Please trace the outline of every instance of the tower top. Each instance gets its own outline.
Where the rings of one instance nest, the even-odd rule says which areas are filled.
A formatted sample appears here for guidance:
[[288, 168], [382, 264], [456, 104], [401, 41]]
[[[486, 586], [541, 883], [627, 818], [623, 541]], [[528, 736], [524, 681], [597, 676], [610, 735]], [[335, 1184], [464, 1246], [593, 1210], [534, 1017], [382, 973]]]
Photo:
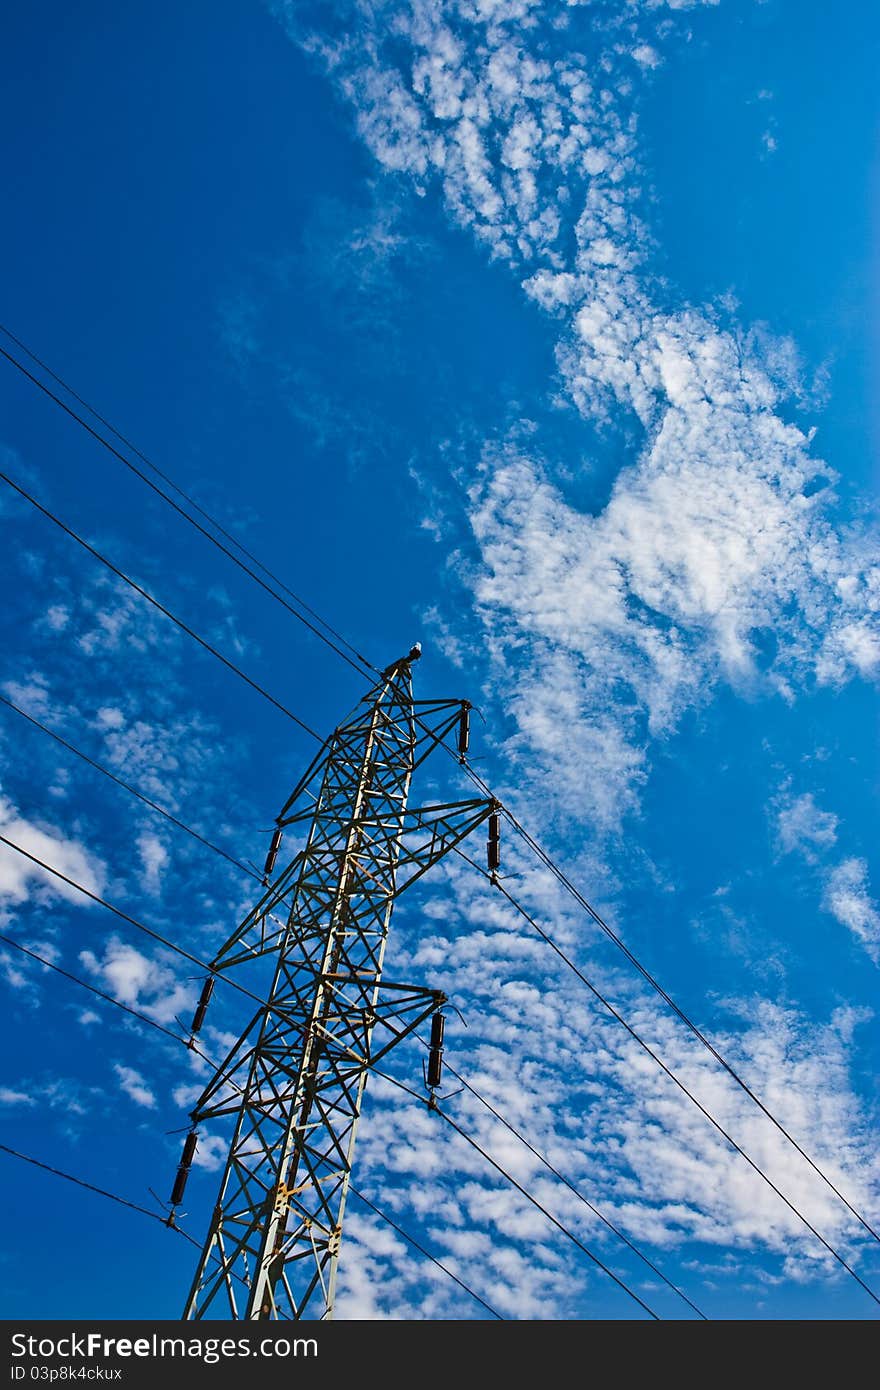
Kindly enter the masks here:
[[408, 665], [421, 658], [422, 650], [420, 642], [415, 642], [407, 655], [397, 659], [388, 665], [382, 673], [383, 677], [392, 677], [403, 665]]

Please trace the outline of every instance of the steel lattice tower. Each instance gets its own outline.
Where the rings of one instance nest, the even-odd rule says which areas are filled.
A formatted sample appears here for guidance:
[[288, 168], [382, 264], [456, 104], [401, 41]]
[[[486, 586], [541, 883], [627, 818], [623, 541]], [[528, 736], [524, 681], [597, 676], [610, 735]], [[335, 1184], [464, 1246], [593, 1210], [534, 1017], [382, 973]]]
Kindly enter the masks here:
[[[436, 1012], [445, 999], [438, 991], [383, 980], [383, 960], [394, 903], [401, 893], [489, 816], [497, 828], [497, 804], [483, 799], [408, 808], [411, 774], [456, 727], [462, 755], [466, 749], [469, 704], [459, 701], [413, 701], [411, 667], [419, 648], [392, 665], [324, 745], [280, 813], [267, 858], [263, 897], [214, 957], [192, 1027], [199, 1032], [217, 974], [272, 968], [269, 993], [191, 1111], [192, 1122], [171, 1200], [179, 1203], [198, 1141], [195, 1127], [224, 1115], [237, 1117], [216, 1204], [184, 1313], [184, 1318], [332, 1318], [343, 1217], [365, 1084], [371, 1067]], [[271, 881], [283, 831], [293, 832], [303, 845], [279, 875]], [[427, 1082], [436, 1084], [443, 1022], [435, 1016], [432, 1037], [437, 1044]]]

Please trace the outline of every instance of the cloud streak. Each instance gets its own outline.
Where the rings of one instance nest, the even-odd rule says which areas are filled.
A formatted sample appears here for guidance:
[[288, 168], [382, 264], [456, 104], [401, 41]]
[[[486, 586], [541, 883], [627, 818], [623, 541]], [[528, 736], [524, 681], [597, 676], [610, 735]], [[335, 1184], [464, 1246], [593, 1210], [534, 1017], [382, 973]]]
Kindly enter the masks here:
[[[379, 4], [361, 0], [346, 7], [345, 39], [309, 27], [310, 6], [273, 5], [294, 39], [319, 58], [352, 108], [360, 135], [384, 169], [408, 178], [419, 192], [438, 184], [450, 215], [520, 276], [525, 293], [561, 323], [557, 363], [571, 400], [590, 421], [630, 418], [642, 439], [599, 514], [584, 513], [563, 500], [563, 463], [507, 441], [484, 448], [470, 495], [470, 520], [480, 560], [471, 582], [495, 660], [495, 679], [519, 725], [513, 747], [569, 786], [576, 765], [593, 768], [603, 791], [582, 802], [581, 811], [610, 831], [637, 805], [652, 742], [669, 737], [685, 710], [706, 702], [720, 685], [760, 688], [790, 701], [806, 683], [835, 684], [877, 673], [880, 576], [875, 543], [834, 529], [833, 473], [811, 453], [811, 436], [783, 417], [783, 405], [796, 386], [791, 345], [738, 327], [724, 307], [672, 307], [645, 267], [652, 240], [641, 216], [636, 80], [661, 60], [672, 12], [698, 8], [682, 4], [608, 4], [549, 16], [534, 3]], [[559, 720], [568, 719], [578, 757], [563, 758]]]
[[[526, 427], [463, 452], [460, 479], [471, 539], [458, 558], [492, 658], [491, 689], [515, 726], [504, 750], [533, 822], [591, 827], [608, 842], [639, 809], [654, 750], [723, 688], [792, 704], [801, 692], [875, 676], [880, 662], [880, 571], [875, 540], [839, 522], [833, 470], [814, 455], [812, 433], [791, 422], [790, 404], [802, 394], [793, 344], [738, 324], [730, 304], [691, 305], [650, 273], [653, 243], [641, 195], [637, 94], [698, 4], [657, 0], [548, 8], [526, 0], [448, 0], [444, 3], [356, 1], [345, 5], [271, 5], [292, 37], [326, 69], [380, 167], [423, 195], [438, 190], [450, 218], [520, 281], [525, 299], [558, 324], [557, 369], [566, 399], [601, 438], [615, 431], [633, 443], [604, 503], [589, 510], [571, 500], [569, 468]], [[469, 1078], [634, 1238], [701, 1263], [709, 1246], [755, 1255], [768, 1278], [832, 1277], [834, 1264], [798, 1221], [618, 1027], [592, 1005], [489, 893], [450, 876], [432, 928], [410, 944], [412, 966], [467, 1003]], [[419, 1221], [452, 1267], [510, 1317], [569, 1317], [594, 1279], [556, 1245], [541, 1217], [487, 1175], [478, 1160], [432, 1118], [378, 1085], [358, 1157], [382, 1179], [380, 1203]], [[715, 1042], [794, 1135], [813, 1136], [814, 1157], [857, 1204], [876, 1209], [879, 1182], [869, 1117], [849, 1072], [849, 1049], [863, 1014], [844, 1008], [817, 1023], [793, 1007], [741, 997], [715, 1007]], [[695, 1094], [828, 1238], [853, 1251], [860, 1244], [848, 1214], [783, 1139], [680, 1029], [616, 972], [601, 971], [600, 984]], [[473, 1315], [360, 1213], [346, 1251], [342, 1316]], [[551, 1183], [530, 1155], [468, 1098], [457, 1099], [455, 1115], [579, 1233], [605, 1242], [581, 1204]], [[878, 921], [861, 860], [848, 859], [829, 875], [825, 906], [873, 951]], [[839, 826], [808, 794], [779, 809], [778, 848], [824, 862]], [[520, 893], [551, 919], [562, 943], [583, 960], [583, 934], [551, 883], [523, 866]]]

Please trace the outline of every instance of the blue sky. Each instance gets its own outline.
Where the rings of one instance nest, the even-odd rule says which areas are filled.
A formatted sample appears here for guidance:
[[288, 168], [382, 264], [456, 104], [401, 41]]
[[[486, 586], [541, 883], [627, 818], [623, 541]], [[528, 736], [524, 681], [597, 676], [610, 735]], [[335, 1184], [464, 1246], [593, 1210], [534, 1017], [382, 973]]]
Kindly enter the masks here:
[[[468, 697], [478, 706], [474, 765], [875, 1227], [880, 866], [875, 850], [877, 629], [880, 288], [876, 7], [805, 0], [553, 0], [151, 5], [37, 3], [5, 15], [0, 53], [5, 202], [2, 321], [375, 662], [423, 642], [417, 694]], [[877, 1307], [594, 1003], [586, 989], [464, 864], [447, 865], [400, 906], [387, 959], [389, 974], [446, 990], [465, 1018], [448, 1025], [448, 1060], [713, 1318], [865, 1318]], [[240, 858], [262, 860], [267, 828], [311, 754], [309, 740], [4, 488], [2, 693]], [[6, 362], [0, 363], [2, 467], [319, 731], [330, 730], [361, 694], [363, 681], [196, 536]], [[167, 1194], [200, 1075], [185, 1050], [6, 949], [1, 954], [3, 1005], [2, 1142], [146, 1205]], [[381, 1081], [369, 1088], [354, 1180], [506, 1318], [625, 1319], [639, 1310], [438, 1122]], [[195, 953], [209, 956], [249, 907], [249, 882], [3, 708], [0, 714], [0, 831]], [[0, 1155], [7, 1177], [0, 1296], [8, 1317], [178, 1317], [192, 1272], [193, 1248], [158, 1225]], [[505, 837], [507, 884], [868, 1284], [880, 1287], [877, 1246], [527, 853]], [[163, 1023], [187, 1013], [198, 987], [184, 965], [7, 851], [0, 853], [0, 930]], [[486, 1313], [354, 1201], [343, 1248], [339, 1317], [459, 1319]], [[689, 1312], [467, 1094], [449, 1111], [666, 1318]], [[200, 1238], [215, 1195], [222, 1136], [205, 1136], [187, 1197], [187, 1229]], [[467, 784], [438, 762], [413, 795], [466, 794]], [[238, 1016], [218, 990], [207, 1037], [219, 1048]], [[420, 1057], [400, 1049], [396, 1074], [418, 1086]]]

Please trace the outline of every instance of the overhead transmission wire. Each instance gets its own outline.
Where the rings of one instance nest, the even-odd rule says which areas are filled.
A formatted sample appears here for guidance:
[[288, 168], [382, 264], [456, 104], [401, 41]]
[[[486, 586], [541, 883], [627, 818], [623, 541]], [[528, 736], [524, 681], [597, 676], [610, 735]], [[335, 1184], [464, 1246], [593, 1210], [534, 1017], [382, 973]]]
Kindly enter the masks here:
[[446, 1060], [443, 1067], [512, 1134], [582, 1203], [664, 1283], [692, 1309], [700, 1319], [709, 1321], [707, 1317], [695, 1303], [616, 1226], [562, 1173], [558, 1170], [542, 1152], [532, 1144], [526, 1136], [509, 1121], [472, 1085]]
[[5, 705], [89, 766], [129, 793], [177, 828], [185, 832], [205, 847], [225, 859], [240, 871], [262, 883], [262, 876], [256, 871], [179, 819], [166, 809], [63, 737], [54, 730], [20, 707], [12, 700], [0, 693], [0, 703]]
[[[182, 1045], [206, 1062], [217, 1074], [222, 1069], [198, 1047], [194, 1040], [174, 1031], [142, 1011], [130, 1006], [81, 977], [67, 970], [58, 964], [5, 934], [0, 932], [0, 941], [85, 990], [142, 1022], [174, 1041]], [[234, 1089], [240, 1091], [240, 1086], [233, 1082], [227, 1071], [223, 1080]]]
[[[166, 1217], [159, 1213], [78, 1177], [23, 1153], [7, 1145], [0, 1143], [0, 1150], [45, 1171], [142, 1214], [159, 1222], [164, 1226], [168, 1225]], [[193, 1245], [200, 1246], [199, 1242], [177, 1225], [170, 1227], [175, 1230]]]
[[[220, 1067], [190, 1040], [166, 1027], [143, 1012], [127, 1005], [76, 975], [1, 932], [0, 940], [59, 975], [150, 1026], [198, 1055], [220, 1075]], [[503, 1316], [403, 1228], [350, 1183], [349, 1190], [378, 1216], [497, 1319], [504, 1320]], [[0, 1144], [1, 1149], [49, 1171], [153, 1217], [177, 1230], [200, 1249], [201, 1244], [181, 1228], [178, 1223], [74, 1177]], [[235, 1084], [227, 1072], [223, 1080], [240, 1092], [241, 1088]]]
[[[506, 806], [499, 802], [499, 807], [509, 822], [549, 870], [626, 956], [643, 977], [797, 1151], [876, 1241], [880, 1235], [839, 1190], [684, 1012], [602, 918]], [[10, 353], [0, 346], [0, 353], [27, 378], [144, 482], [283, 605], [351, 666], [356, 664], [285, 601], [149, 479]], [[288, 709], [180, 620], [1, 471], [0, 477], [50, 519], [257, 691], [319, 741], [320, 737]], [[280, 586], [288, 589], [275, 575], [258, 561], [206, 511], [200, 507], [118, 431], [7, 329], [0, 325], [0, 329], [75, 399], [182, 496]], [[312, 609], [308, 608], [314, 617], [343, 641], [369, 671], [378, 673], [378, 669]], [[497, 800], [486, 782], [465, 762], [465, 772], [485, 793]], [[291, 590], [287, 590], [297, 602], [303, 603]], [[457, 756], [447, 747], [450, 756]]]
[[[164, 947], [176, 953], [209, 974], [215, 974], [211, 965], [131, 915], [32, 853], [0, 832], [0, 842], [16, 852], [43, 870], [126, 922]], [[215, 978], [222, 980], [232, 988], [265, 1007], [266, 1001], [230, 976], [222, 972], [216, 972]]]
[[[74, 974], [51, 960], [4, 933], [0, 933], [0, 941], [100, 998], [150, 1026], [171, 1039], [188, 1045], [188, 1040], [145, 1013], [128, 1005], [79, 976]], [[197, 1047], [191, 1050], [198, 1051]]]
[[[872, 1299], [880, 1306], [880, 1298], [800, 1210], [737, 1142], [676, 1074], [661, 1058], [522, 905], [521, 905], [496, 878], [494, 885], [510, 903], [582, 982], [594, 996], [696, 1107], [718, 1132], [799, 1219], [846, 1272], [850, 1274]], [[458, 848], [457, 853], [491, 882], [491, 877]]]
[[[561, 1173], [502, 1115], [459, 1073], [447, 1063], [447, 1069], [562, 1182], [625, 1244], [665, 1283], [689, 1305], [704, 1320], [705, 1315], [666, 1275]], [[12, 702], [0, 695], [0, 700], [98, 771], [107, 776], [125, 790], [171, 821], [175, 826], [196, 838], [202, 845], [229, 860], [239, 869], [262, 882], [259, 875], [198, 834], [183, 822], [169, 815], [164, 809], [141, 794], [138, 789], [123, 781], [37, 720], [33, 719]], [[9, 937], [0, 932], [0, 940], [94, 994], [146, 1023], [176, 1041], [185, 1043], [213, 1067], [213, 1062], [193, 1044], [140, 1011], [134, 1009]]]
[[440, 1106], [434, 1097], [426, 1098], [395, 1077], [377, 1068], [375, 1073], [414, 1099], [430, 1112], [438, 1114], [445, 1121], [511, 1185], [532, 1205], [539, 1211], [619, 1287], [645, 1311], [653, 1320], [660, 1321], [661, 1317], [577, 1236], [555, 1216], [495, 1159], [458, 1125]]
[[[256, 573], [149, 477], [78, 413], [35, 376], [11, 353], [0, 346], [0, 354], [99, 443], [239, 568], [250, 576], [257, 584], [323, 641], [333, 648], [340, 657], [357, 670], [364, 666], [377, 671], [345, 638], [339, 638], [357, 657], [358, 665]], [[169, 479], [139, 450], [102, 417], [4, 327], [0, 324], [0, 330], [16, 343], [75, 399], [83, 405], [156, 473], [166, 481], [214, 526], [244, 553], [248, 554], [244, 547]], [[283, 584], [286, 591], [303, 607], [309, 607]], [[255, 561], [276, 583], [282, 584], [265, 566]], [[322, 625], [339, 636], [324, 620], [319, 618]]]
[[[880, 1234], [849, 1200], [720, 1052], [698, 1026], [668, 993], [656, 978], [640, 961], [622, 939], [600, 915], [551, 857], [525, 829], [507, 806], [499, 802], [500, 812], [541, 862], [620, 951], [635, 969], [714, 1059], [798, 1153], [812, 1170], [830, 1189], [875, 1241], [880, 1242]], [[492, 794], [486, 783], [468, 764], [467, 769], [472, 781], [488, 795]]]
[[116, 565], [7, 474], [0, 470], [0, 479], [15, 492], [101, 563], [185, 633], [237, 675], [243, 681], [317, 741], [323, 743], [322, 737], [283, 703], [247, 674], [238, 666], [135, 581]]

